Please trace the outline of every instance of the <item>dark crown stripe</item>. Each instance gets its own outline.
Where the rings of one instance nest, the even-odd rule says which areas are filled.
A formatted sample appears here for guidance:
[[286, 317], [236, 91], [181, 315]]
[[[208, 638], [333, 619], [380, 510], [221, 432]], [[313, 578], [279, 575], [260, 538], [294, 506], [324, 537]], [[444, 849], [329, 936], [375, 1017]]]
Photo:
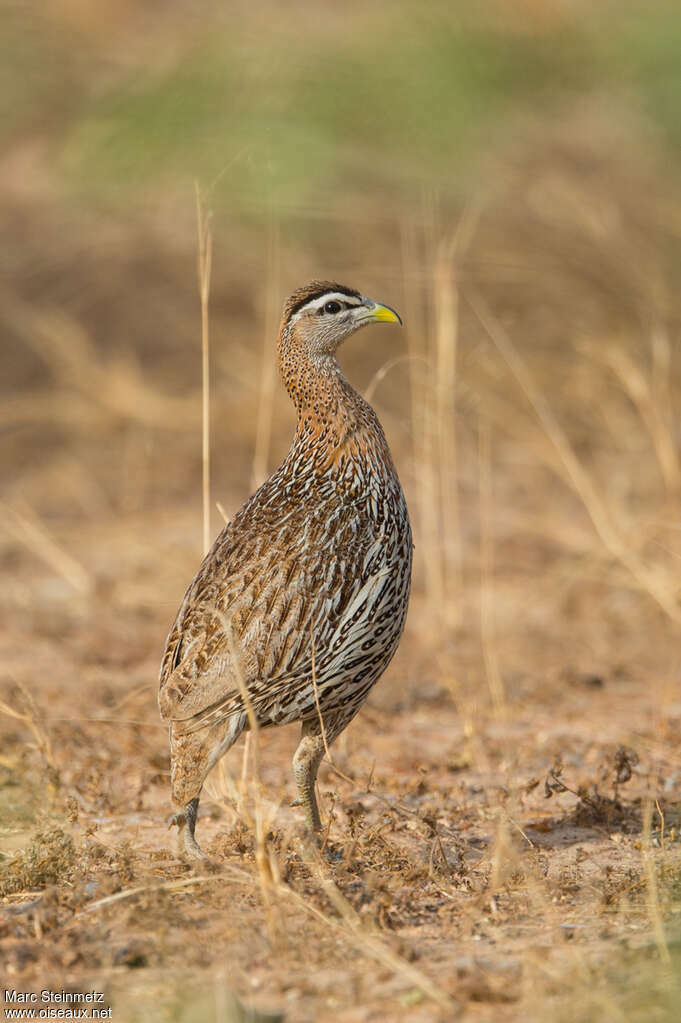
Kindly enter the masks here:
[[286, 320], [288, 320], [303, 308], [306, 304], [319, 298], [328, 293], [339, 293], [354, 298], [361, 298], [361, 294], [355, 290], [333, 282], [325, 281], [315, 281], [295, 291], [288, 300], [286, 310]]

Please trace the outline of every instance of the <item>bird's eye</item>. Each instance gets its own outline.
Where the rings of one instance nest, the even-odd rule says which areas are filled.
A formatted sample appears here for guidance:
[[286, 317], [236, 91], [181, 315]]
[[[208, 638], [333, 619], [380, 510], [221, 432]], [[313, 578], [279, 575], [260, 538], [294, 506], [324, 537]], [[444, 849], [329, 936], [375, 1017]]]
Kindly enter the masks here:
[[324, 311], [329, 314], [336, 314], [341, 311], [341, 304], [336, 301], [328, 301], [324, 307]]

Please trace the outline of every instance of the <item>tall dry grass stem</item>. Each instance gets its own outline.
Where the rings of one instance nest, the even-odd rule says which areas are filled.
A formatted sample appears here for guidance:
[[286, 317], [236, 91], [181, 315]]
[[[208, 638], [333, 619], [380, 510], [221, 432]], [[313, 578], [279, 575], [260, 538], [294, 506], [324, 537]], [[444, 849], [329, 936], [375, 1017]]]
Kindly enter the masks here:
[[234, 637], [230, 622], [223, 614], [217, 612], [227, 641], [231, 662], [247, 715], [250, 730], [253, 766], [253, 820], [255, 835], [255, 856], [268, 929], [271, 939], [275, 944], [279, 944], [284, 933], [283, 920], [280, 910], [273, 897], [277, 893], [280, 876], [279, 867], [275, 857], [268, 851], [266, 835], [269, 825], [263, 813], [259, 733], [260, 728], [247, 686], [240, 653]]
[[506, 708], [505, 689], [499, 663], [494, 620], [494, 557], [491, 521], [493, 502], [493, 494], [491, 464], [491, 426], [481, 418], [479, 424], [480, 561], [480, 626], [483, 657], [488, 686], [494, 710], [499, 717], [503, 716]]
[[50, 738], [43, 721], [43, 716], [39, 710], [32, 695], [25, 685], [16, 681], [17, 688], [21, 694], [24, 704], [23, 710], [11, 705], [4, 700], [0, 700], [0, 713], [26, 724], [33, 735], [38, 749], [43, 759], [45, 765], [56, 778], [57, 770]]
[[676, 426], [678, 417], [672, 396], [672, 380], [671, 365], [672, 349], [668, 331], [665, 325], [656, 320], [650, 329], [651, 364], [651, 385], [654, 405], [663, 427], [663, 443], [665, 450], [665, 461], [668, 465], [669, 478], [668, 485], [671, 491], [676, 495], [681, 488], [681, 470], [678, 447], [675, 442]]
[[654, 858], [652, 854], [652, 823], [653, 803], [652, 799], [647, 799], [644, 806], [643, 818], [642, 855], [644, 871], [646, 882], [646, 906], [653, 933], [654, 940], [661, 962], [668, 968], [671, 963], [671, 958], [665, 932], [662, 913], [660, 905], [656, 871]]
[[288, 886], [282, 886], [282, 892], [301, 909], [318, 921], [329, 931], [345, 939], [361, 953], [377, 962], [418, 989], [427, 997], [449, 1013], [458, 1015], [458, 1003], [422, 971], [390, 948], [378, 935], [364, 929], [361, 918], [328, 875], [322, 871], [321, 859], [317, 857], [316, 879], [323, 893], [336, 911], [339, 918], [331, 917], [318, 908], [310, 899], [301, 895]]
[[28, 345], [52, 373], [60, 392], [50, 397], [39, 391], [35, 396], [4, 401], [0, 414], [0, 424], [47, 423], [52, 427], [56, 421], [87, 432], [94, 425], [108, 424], [113, 417], [168, 431], [184, 431], [196, 422], [196, 402], [194, 396], [178, 397], [160, 393], [149, 386], [132, 352], [107, 362], [99, 356], [87, 331], [62, 309], [53, 308], [40, 312], [8, 291], [0, 288], [0, 305], [2, 322]]
[[417, 284], [422, 258], [420, 254], [424, 244], [412, 222], [401, 228], [405, 320], [409, 362], [409, 383], [413, 440], [413, 466], [417, 497], [415, 502], [418, 530], [421, 537], [422, 561], [425, 577], [426, 597], [435, 621], [439, 622], [444, 602], [444, 578], [439, 531], [438, 473], [435, 462], [434, 439], [435, 418], [432, 400], [433, 369], [430, 348], [430, 333], [427, 322], [430, 311]]
[[272, 440], [273, 415], [277, 369], [275, 354], [280, 302], [280, 237], [278, 221], [272, 215], [270, 222], [267, 263], [265, 315], [262, 349], [262, 363], [260, 377], [260, 387], [252, 470], [252, 485], [254, 489], [260, 486], [267, 477]]
[[204, 211], [198, 182], [195, 183], [198, 254], [198, 276], [201, 312], [202, 386], [202, 485], [203, 507], [203, 549], [204, 557], [208, 552], [211, 544], [210, 471], [210, 390], [209, 299], [212, 264], [212, 234], [210, 224], [212, 214]]
[[410, 221], [401, 225], [401, 255], [404, 303], [404, 317], [409, 363], [409, 381], [410, 415], [412, 435], [412, 458], [415, 472], [419, 464], [420, 448], [419, 444], [420, 428], [423, 413], [424, 379], [427, 372], [427, 364], [417, 326], [421, 322], [422, 306], [420, 293], [417, 283], [417, 272], [418, 260], [416, 235], [414, 223]]
[[80, 926], [82, 922], [81, 917], [115, 903], [133, 898], [138, 895], [156, 891], [176, 891], [196, 885], [217, 883], [221, 880], [228, 880], [238, 883], [250, 885], [251, 877], [246, 871], [231, 867], [225, 867], [218, 873], [213, 873], [206, 875], [195, 875], [190, 877], [170, 880], [142, 885], [120, 891], [88, 903], [84, 907], [65, 928], [67, 930], [71, 927]]
[[601, 541], [611, 557], [622, 565], [643, 591], [647, 592], [672, 621], [681, 624], [681, 612], [676, 597], [678, 587], [675, 579], [666, 579], [645, 564], [618, 531], [584, 467], [578, 458], [567, 436], [557, 420], [548, 402], [534, 381], [526, 365], [506, 332], [479, 294], [472, 290], [466, 290], [466, 299], [486, 332], [503, 358], [533, 409], [541, 425], [556, 451], [570, 483], [583, 504]]
[[603, 347], [597, 344], [588, 346], [589, 355], [610, 370], [635, 407], [650, 437], [666, 489], [670, 496], [677, 495], [681, 486], [681, 470], [673, 429], [673, 421], [668, 404], [668, 381], [664, 378], [669, 371], [668, 337], [659, 330], [651, 341], [653, 356], [653, 367], [649, 378], [630, 354], [620, 347]]
[[434, 286], [434, 375], [433, 384], [435, 395], [436, 468], [439, 485], [440, 527], [444, 573], [443, 585], [448, 615], [454, 625], [460, 616], [452, 611], [458, 607], [457, 597], [461, 589], [461, 566], [462, 562], [457, 464], [456, 379], [459, 330], [459, 292], [455, 265], [456, 235], [449, 239], [440, 241], [436, 250], [433, 272]]
[[5, 528], [10, 535], [34, 554], [77, 591], [86, 596], [94, 592], [94, 580], [86, 568], [71, 554], [63, 549], [51, 535], [44, 524], [28, 505], [23, 504], [18, 508], [0, 501], [0, 511]]
[[[458, 368], [460, 304], [459, 267], [462, 256], [474, 237], [479, 217], [479, 203], [466, 207], [454, 231], [442, 238], [435, 201], [428, 198], [424, 201], [423, 223], [418, 229], [410, 222], [401, 227], [401, 251], [409, 367], [409, 383], [413, 437], [413, 463], [417, 486], [416, 510], [423, 558], [426, 594], [434, 621], [455, 627], [460, 621], [459, 599], [462, 581], [462, 542], [461, 537], [456, 382]], [[424, 292], [420, 284], [424, 262], [428, 269], [429, 292]]]

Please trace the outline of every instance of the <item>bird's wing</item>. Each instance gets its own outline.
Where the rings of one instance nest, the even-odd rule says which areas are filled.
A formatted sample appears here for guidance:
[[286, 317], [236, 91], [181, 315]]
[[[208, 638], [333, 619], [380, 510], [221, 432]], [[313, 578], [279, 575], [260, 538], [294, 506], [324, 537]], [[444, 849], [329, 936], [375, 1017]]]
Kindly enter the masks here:
[[[247, 502], [216, 542], [187, 591], [167, 641], [160, 677], [159, 702], [162, 718], [187, 731], [205, 727], [244, 710], [244, 690], [261, 722], [293, 719], [304, 689], [309, 695], [314, 649], [320, 688], [333, 673], [330, 664], [361, 617], [361, 607], [353, 605], [368, 582], [375, 589], [377, 568], [383, 561], [383, 539], [370, 524], [366, 499], [345, 507], [322, 489], [310, 497], [303, 479], [283, 473], [275, 475]], [[281, 489], [287, 489], [287, 502], [282, 510]], [[329, 662], [328, 673], [321, 662]]]
[[[245, 545], [221, 551], [218, 545], [209, 555], [186, 594], [168, 640], [160, 674], [159, 704], [162, 718], [190, 731], [210, 725], [244, 709], [244, 689], [259, 719], [282, 720], [294, 709], [297, 691], [312, 675], [313, 635], [319, 658], [362, 581], [357, 575], [357, 564], [331, 551], [325, 559], [310, 560], [307, 536], [292, 531], [277, 548], [261, 536]], [[319, 574], [326, 584], [319, 586]]]
[[295, 663], [302, 647], [310, 638], [304, 622], [310, 611], [303, 599], [304, 581], [295, 562], [284, 562], [280, 554], [272, 549], [248, 559], [248, 568], [224, 574], [219, 569], [199, 574], [187, 593], [168, 640], [161, 670], [159, 704], [163, 719], [175, 721], [189, 720], [221, 708], [222, 717], [242, 708], [244, 688], [255, 703], [260, 688]]

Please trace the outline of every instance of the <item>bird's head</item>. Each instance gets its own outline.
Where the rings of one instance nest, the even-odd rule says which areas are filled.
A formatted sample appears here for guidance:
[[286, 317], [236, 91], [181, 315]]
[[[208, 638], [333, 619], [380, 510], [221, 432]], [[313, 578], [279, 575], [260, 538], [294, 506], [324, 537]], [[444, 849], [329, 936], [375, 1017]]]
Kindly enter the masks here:
[[379, 303], [350, 288], [331, 282], [320, 282], [316, 281], [296, 290], [285, 303], [280, 334], [282, 340], [295, 338], [304, 348], [309, 357], [333, 355], [340, 344], [350, 335], [360, 328], [372, 323], [402, 323], [399, 315], [390, 307]]

